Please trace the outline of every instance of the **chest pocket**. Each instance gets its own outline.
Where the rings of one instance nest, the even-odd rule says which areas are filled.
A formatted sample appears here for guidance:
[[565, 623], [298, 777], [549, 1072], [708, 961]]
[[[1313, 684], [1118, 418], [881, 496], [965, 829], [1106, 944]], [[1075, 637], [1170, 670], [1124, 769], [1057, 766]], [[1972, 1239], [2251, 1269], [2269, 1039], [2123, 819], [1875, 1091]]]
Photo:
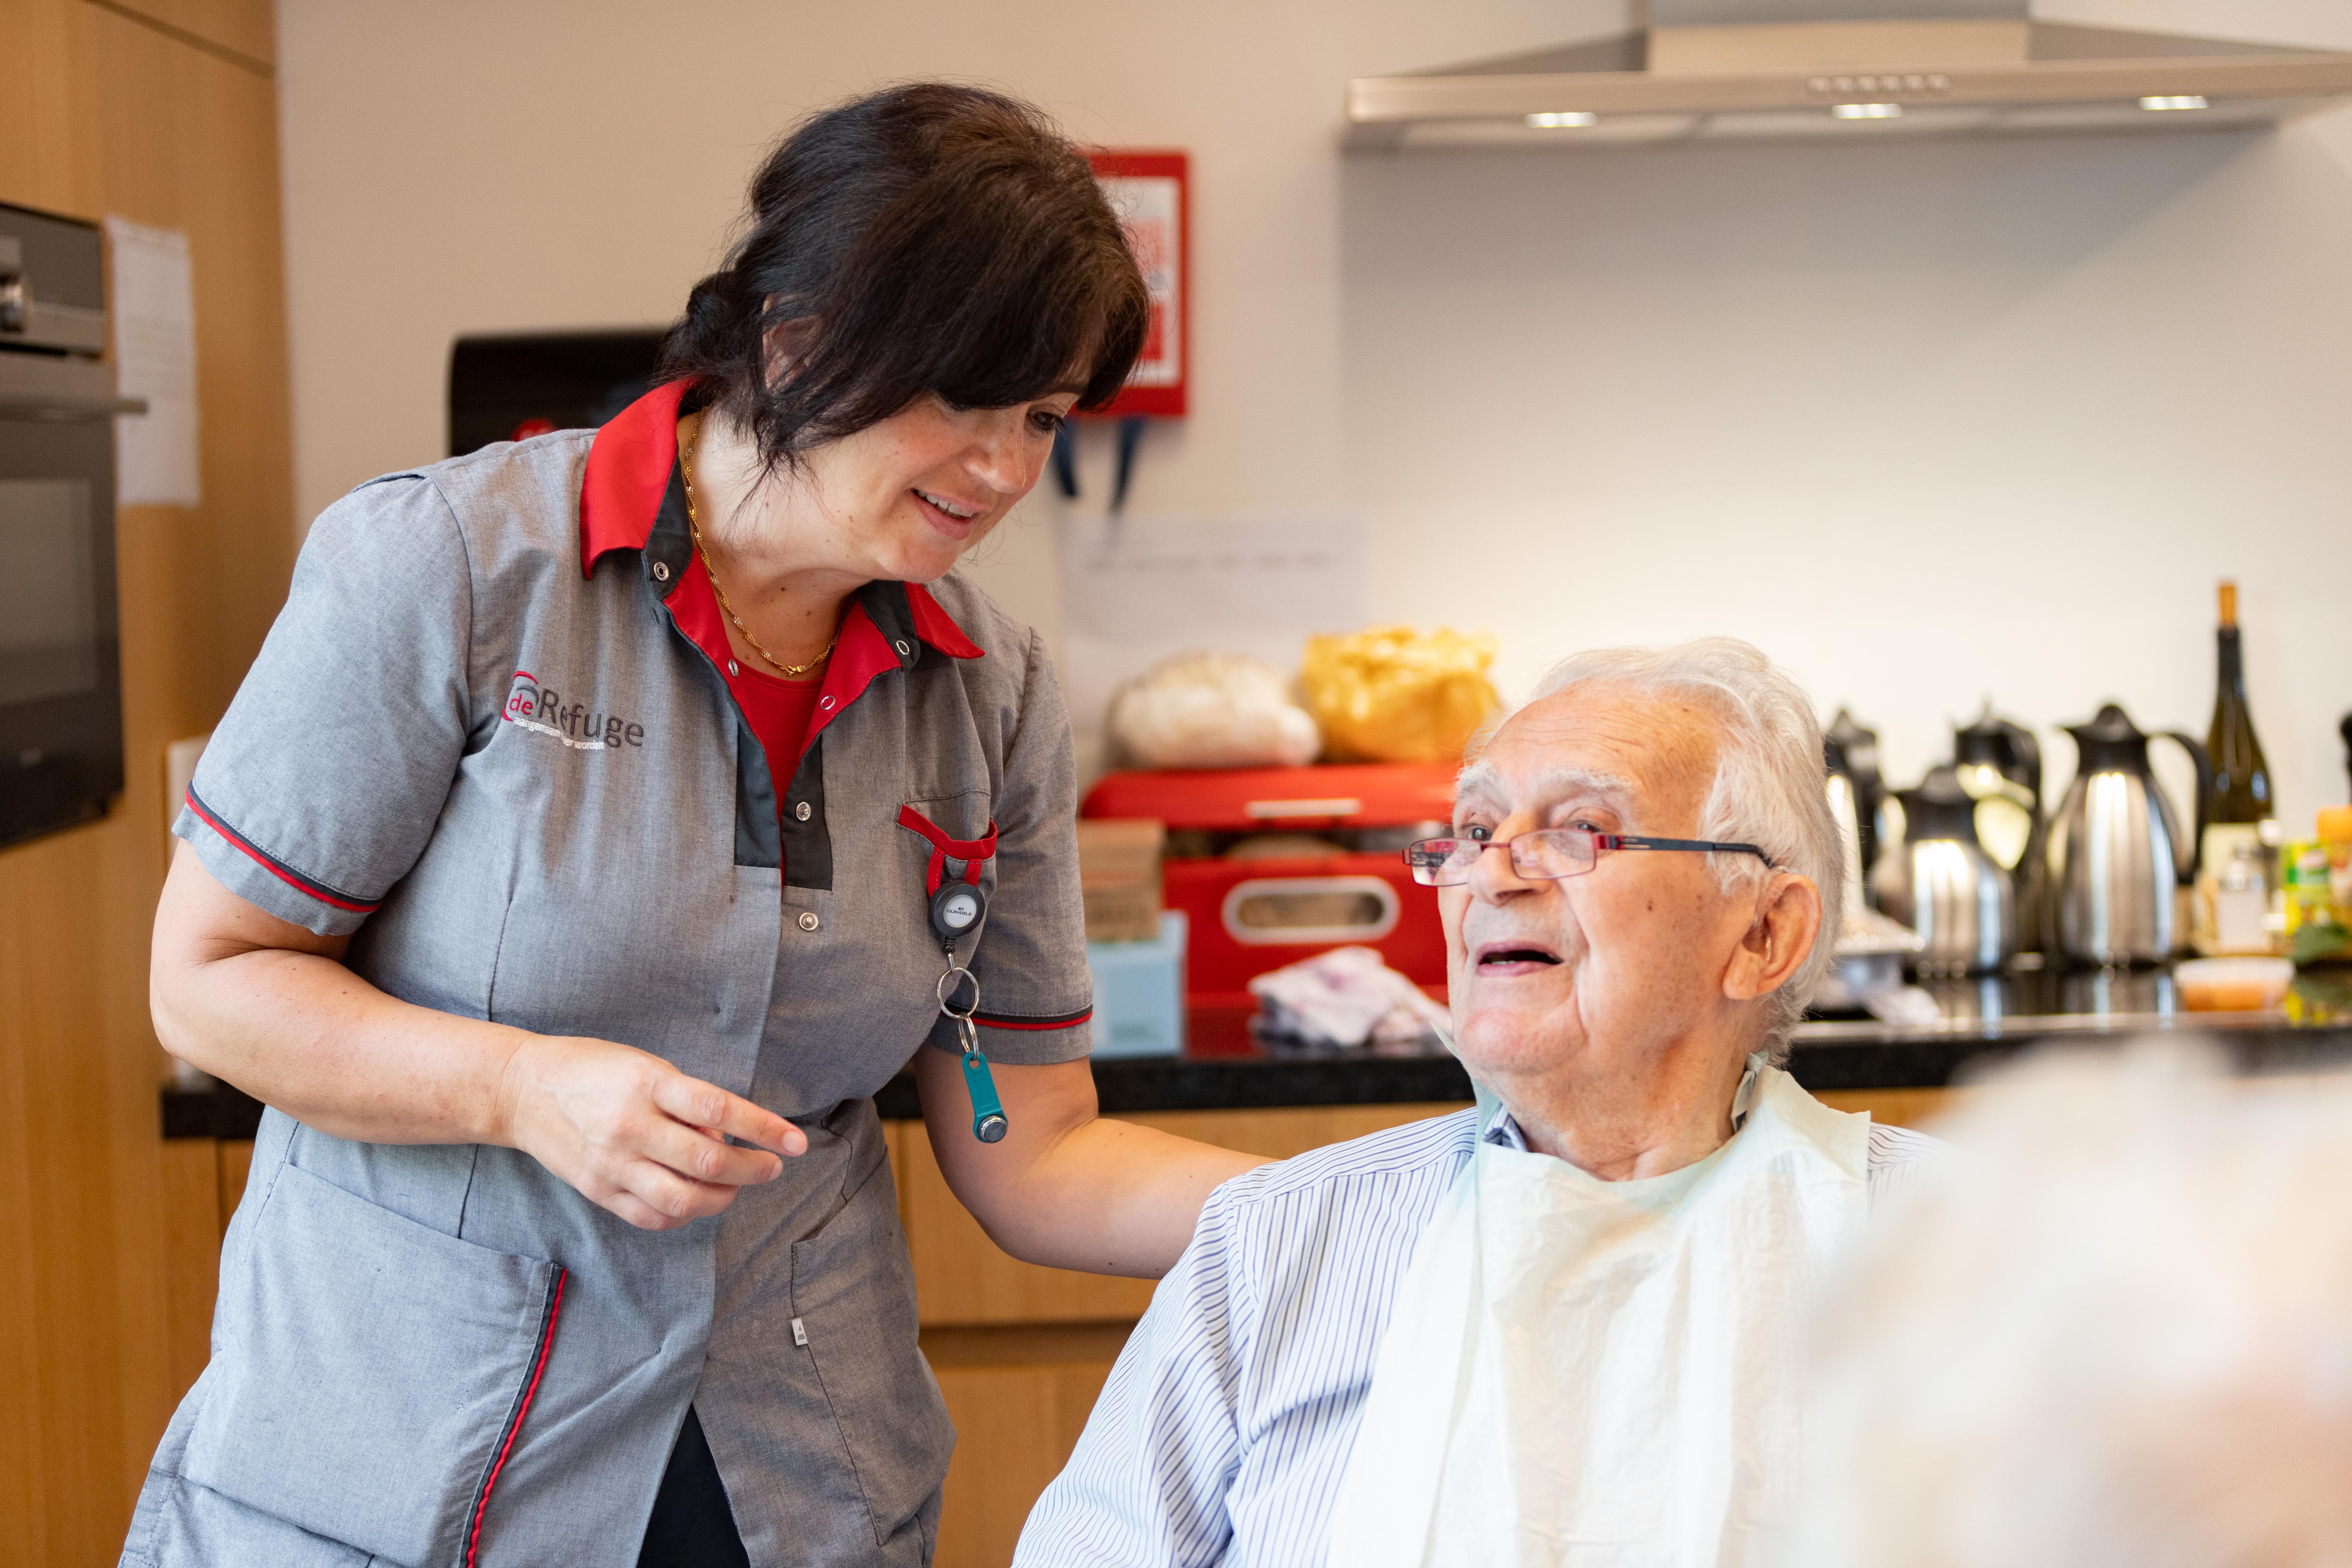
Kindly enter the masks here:
[[[904, 802], [896, 820], [902, 847], [902, 865], [912, 871], [913, 907], [922, 914], [922, 938], [927, 946], [937, 947], [940, 938], [929, 923], [931, 898], [949, 882], [960, 880], [979, 887], [984, 897], [995, 888], [997, 831], [990, 814], [991, 795], [982, 789]], [[967, 942], [979, 933], [979, 927], [958, 943], [958, 951], [969, 956]]]

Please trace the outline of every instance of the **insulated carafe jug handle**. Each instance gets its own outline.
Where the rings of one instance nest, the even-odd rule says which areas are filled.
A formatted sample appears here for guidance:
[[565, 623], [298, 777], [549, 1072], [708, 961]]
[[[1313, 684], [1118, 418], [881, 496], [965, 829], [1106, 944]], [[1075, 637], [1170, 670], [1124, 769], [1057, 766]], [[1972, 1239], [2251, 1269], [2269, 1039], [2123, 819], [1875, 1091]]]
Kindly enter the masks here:
[[2189, 887], [2194, 882], [2207, 823], [2209, 802], [2214, 791], [2215, 774], [2210, 754], [2205, 745], [2184, 731], [2154, 731], [2149, 738], [2170, 740], [2184, 749], [2195, 767], [2197, 782], [2192, 814], [2193, 828], [2185, 844], [2175, 847], [2176, 875], [2179, 886]]

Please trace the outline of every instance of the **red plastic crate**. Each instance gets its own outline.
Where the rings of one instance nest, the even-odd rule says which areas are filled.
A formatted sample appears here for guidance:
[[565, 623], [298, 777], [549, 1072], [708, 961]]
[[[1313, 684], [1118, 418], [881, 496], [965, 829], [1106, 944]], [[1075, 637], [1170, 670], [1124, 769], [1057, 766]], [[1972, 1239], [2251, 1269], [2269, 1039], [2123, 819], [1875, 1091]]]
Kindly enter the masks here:
[[[1415, 884], [1398, 850], [1279, 858], [1170, 858], [1162, 865], [1165, 902], [1188, 916], [1187, 1003], [1191, 1007], [1249, 1005], [1249, 979], [1342, 944], [1373, 946], [1391, 967], [1442, 997], [1445, 977], [1445, 949], [1434, 890]], [[1106, 775], [1087, 795], [1081, 815], [1092, 817], [1148, 817], [1164, 822], [1170, 829], [1233, 833], [1402, 826], [1450, 819], [1454, 771], [1451, 766], [1372, 763], [1285, 769], [1132, 772]], [[1343, 918], [1307, 930], [1263, 921], [1318, 918], [1319, 912]]]
[[1447, 764], [1357, 763], [1287, 768], [1131, 771], [1107, 774], [1089, 791], [1081, 809], [1082, 816], [1156, 818], [1171, 829], [1233, 831], [1311, 830], [1338, 826], [1400, 826], [1424, 821], [1450, 821], [1456, 769]]

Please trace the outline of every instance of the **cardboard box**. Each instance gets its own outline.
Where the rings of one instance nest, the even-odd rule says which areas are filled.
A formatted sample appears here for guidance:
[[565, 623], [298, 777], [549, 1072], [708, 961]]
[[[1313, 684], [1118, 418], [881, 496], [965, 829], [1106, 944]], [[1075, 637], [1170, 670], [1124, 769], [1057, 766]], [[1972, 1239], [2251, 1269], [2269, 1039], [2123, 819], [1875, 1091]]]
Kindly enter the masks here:
[[1089, 942], [1153, 942], [1161, 937], [1160, 917], [1163, 906], [1160, 868], [1166, 830], [1160, 822], [1145, 819], [1081, 819], [1076, 826], [1087, 937]]

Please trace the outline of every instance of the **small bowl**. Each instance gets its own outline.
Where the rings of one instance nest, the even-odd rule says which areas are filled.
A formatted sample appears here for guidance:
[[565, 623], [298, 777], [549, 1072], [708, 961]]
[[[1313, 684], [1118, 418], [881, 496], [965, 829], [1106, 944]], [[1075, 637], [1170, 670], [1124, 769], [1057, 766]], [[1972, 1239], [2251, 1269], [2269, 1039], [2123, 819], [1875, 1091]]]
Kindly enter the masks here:
[[2279, 1009], [2296, 972], [2294, 963], [2287, 959], [2264, 957], [2225, 957], [2184, 962], [2174, 968], [2173, 976], [2183, 1007], [2189, 1012], [2248, 1012]]

